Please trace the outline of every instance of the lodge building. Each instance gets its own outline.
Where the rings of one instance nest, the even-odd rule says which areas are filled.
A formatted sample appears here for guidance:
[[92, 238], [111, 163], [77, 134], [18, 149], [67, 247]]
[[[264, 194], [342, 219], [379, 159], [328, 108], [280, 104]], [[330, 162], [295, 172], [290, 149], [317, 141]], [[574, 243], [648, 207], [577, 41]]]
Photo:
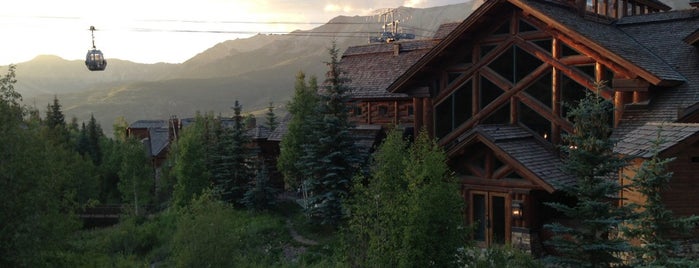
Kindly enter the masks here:
[[[535, 253], [542, 251], [540, 240], [547, 237], [542, 225], [559, 220], [554, 212], [542, 203], [561, 199], [560, 188], [576, 181], [559, 169], [563, 159], [556, 149], [563, 134], [573, 132], [573, 126], [567, 117], [570, 107], [590, 92], [595, 92], [614, 103], [613, 138], [618, 141], [616, 152], [634, 158], [631, 166], [637, 166], [650, 156], [649, 151], [660, 127], [665, 141], [661, 147], [661, 157], [677, 157], [669, 167], [674, 174], [670, 189], [665, 192], [667, 206], [680, 216], [699, 214], [699, 130], [699, 9], [673, 10], [658, 0], [590, 0], [586, 1], [544, 0], [487, 0], [462, 22], [445, 24], [432, 39], [357, 46], [348, 48], [343, 55], [340, 67], [347, 73], [353, 99], [352, 121], [359, 124], [396, 125], [415, 131], [425, 128], [445, 148], [450, 166], [461, 182], [462, 195], [467, 205], [466, 221], [477, 226], [472, 237], [484, 246], [509, 243]], [[636, 193], [619, 193], [633, 202], [644, 202]], [[620, 173], [619, 180], [624, 183], [624, 174], [633, 174], [629, 169]], [[598, 92], [596, 84], [604, 84]]]

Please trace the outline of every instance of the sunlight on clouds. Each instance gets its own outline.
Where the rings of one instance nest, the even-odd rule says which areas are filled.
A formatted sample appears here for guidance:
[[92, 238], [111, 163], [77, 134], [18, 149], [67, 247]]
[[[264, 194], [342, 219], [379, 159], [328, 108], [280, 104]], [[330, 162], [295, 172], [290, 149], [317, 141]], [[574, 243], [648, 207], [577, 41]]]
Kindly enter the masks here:
[[342, 5], [332, 4], [326, 4], [325, 8], [324, 6], [324, 11], [327, 12], [350, 12], [354, 10], [351, 6], [347, 5], [341, 6]]
[[421, 0], [406, 0], [405, 2], [404, 0], [403, 6], [408, 7], [418, 7], [424, 2]]

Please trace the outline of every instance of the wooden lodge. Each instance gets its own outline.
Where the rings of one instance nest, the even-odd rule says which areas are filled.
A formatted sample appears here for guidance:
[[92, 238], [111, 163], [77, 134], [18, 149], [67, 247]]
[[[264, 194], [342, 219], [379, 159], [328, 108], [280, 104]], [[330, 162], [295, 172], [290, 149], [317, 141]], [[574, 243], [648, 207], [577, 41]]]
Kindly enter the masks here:
[[[341, 68], [347, 72], [353, 98], [352, 120], [365, 124], [403, 125], [416, 131], [425, 127], [447, 151], [450, 166], [461, 180], [463, 200], [468, 203], [467, 222], [476, 226], [473, 238], [485, 246], [508, 243], [536, 253], [542, 249], [543, 224], [557, 220], [554, 212], [542, 203], [561, 199], [558, 190], [576, 180], [560, 171], [561, 157], [556, 148], [563, 134], [573, 132], [573, 126], [566, 116], [570, 108], [566, 104], [574, 104], [589, 92], [595, 92], [595, 83], [606, 80], [605, 86], [599, 93], [614, 104], [613, 136], [618, 142], [617, 153], [635, 157], [635, 166], [647, 158], [649, 145], [657, 136], [657, 126], [663, 125], [662, 137], [666, 138], [661, 156], [678, 158], [669, 167], [674, 173], [671, 190], [667, 192], [667, 206], [681, 215], [699, 214], [699, 206], [694, 202], [699, 196], [699, 111], [699, 9], [671, 11], [667, 5], [655, 0], [603, 0], [581, 1], [527, 0], [487, 0], [463, 22], [446, 25], [431, 39], [349, 47], [341, 59]], [[634, 193], [619, 193], [630, 197]]]

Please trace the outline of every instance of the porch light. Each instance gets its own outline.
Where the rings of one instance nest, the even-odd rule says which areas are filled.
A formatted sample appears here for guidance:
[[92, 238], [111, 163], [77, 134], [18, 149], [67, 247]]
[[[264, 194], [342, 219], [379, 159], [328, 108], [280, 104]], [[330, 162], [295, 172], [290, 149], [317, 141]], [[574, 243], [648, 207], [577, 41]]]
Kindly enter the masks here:
[[523, 218], [524, 208], [523, 203], [520, 201], [513, 201], [512, 206], [512, 218], [518, 220]]

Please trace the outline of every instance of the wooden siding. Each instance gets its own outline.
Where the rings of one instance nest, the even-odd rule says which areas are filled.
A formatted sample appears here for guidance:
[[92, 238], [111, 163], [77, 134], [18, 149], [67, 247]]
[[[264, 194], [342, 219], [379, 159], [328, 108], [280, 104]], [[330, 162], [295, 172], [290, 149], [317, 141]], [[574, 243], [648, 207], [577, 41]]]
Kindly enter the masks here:
[[[663, 201], [667, 208], [673, 211], [675, 215], [680, 216], [699, 215], [699, 206], [695, 205], [699, 202], [699, 195], [696, 190], [699, 189], [699, 176], [696, 171], [699, 171], [699, 142], [686, 147], [673, 155], [676, 159], [668, 165], [668, 170], [673, 173], [669, 188], [663, 194]], [[621, 180], [624, 185], [629, 185], [630, 181], [624, 177], [633, 177], [637, 168], [643, 163], [644, 159], [637, 158], [633, 160], [631, 165], [623, 171]], [[632, 190], [623, 191], [623, 197], [626, 198], [626, 202], [632, 202], [638, 204], [644, 204], [645, 199], [642, 195]]]
[[414, 124], [414, 119], [413, 102], [409, 99], [405, 100], [395, 100], [373, 101], [362, 101], [355, 104], [356, 108], [361, 109], [361, 115], [353, 113], [350, 116], [350, 121], [359, 124], [377, 124], [386, 126], [404, 124]]

